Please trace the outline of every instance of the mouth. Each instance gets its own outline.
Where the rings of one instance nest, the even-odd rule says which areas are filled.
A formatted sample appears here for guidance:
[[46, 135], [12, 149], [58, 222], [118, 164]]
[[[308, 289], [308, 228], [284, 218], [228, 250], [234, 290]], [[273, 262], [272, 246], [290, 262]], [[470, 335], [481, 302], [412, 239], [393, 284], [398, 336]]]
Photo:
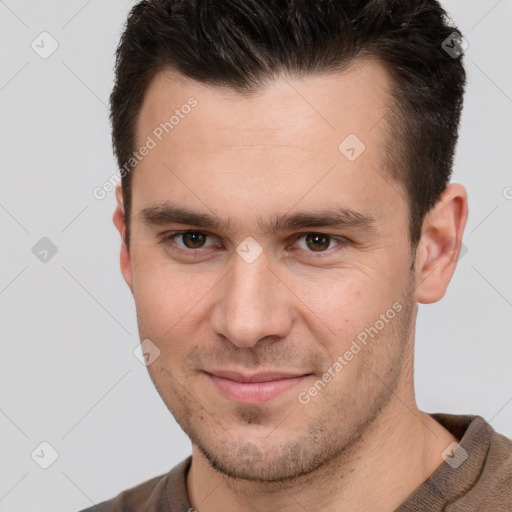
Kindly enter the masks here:
[[307, 378], [312, 374], [295, 374], [283, 372], [263, 372], [254, 374], [250, 374], [234, 371], [220, 370], [218, 371], [205, 372], [207, 376], [219, 392], [228, 399], [241, 403], [258, 405], [265, 403], [290, 390], [303, 382]]

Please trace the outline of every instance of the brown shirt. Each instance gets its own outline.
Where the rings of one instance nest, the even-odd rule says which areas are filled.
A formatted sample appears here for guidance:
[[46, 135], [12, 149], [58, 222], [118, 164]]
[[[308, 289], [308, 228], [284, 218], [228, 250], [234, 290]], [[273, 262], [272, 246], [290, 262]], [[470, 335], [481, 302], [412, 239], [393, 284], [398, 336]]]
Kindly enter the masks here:
[[[512, 441], [497, 432], [480, 416], [456, 415], [432, 413], [431, 416], [453, 434], [459, 441], [459, 447], [436, 470], [395, 512], [512, 512]], [[154, 478], [120, 493], [117, 497], [82, 511], [83, 512], [188, 512], [193, 510], [188, 500], [186, 485], [186, 475], [191, 462], [191, 455], [177, 465], [169, 473]]]

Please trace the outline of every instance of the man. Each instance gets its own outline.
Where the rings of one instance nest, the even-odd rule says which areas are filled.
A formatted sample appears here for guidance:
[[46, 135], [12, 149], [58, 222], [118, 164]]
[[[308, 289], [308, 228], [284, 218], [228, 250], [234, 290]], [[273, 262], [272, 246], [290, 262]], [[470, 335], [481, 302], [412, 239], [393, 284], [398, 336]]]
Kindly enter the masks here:
[[115, 86], [111, 98], [113, 140], [123, 179], [113, 220], [122, 237], [121, 271], [135, 299], [139, 329], [150, 376], [161, 397], [192, 442], [192, 455], [165, 474], [128, 490], [88, 510], [233, 512], [238, 511], [512, 511], [512, 442], [492, 429], [482, 417], [424, 413], [416, 406], [413, 382], [413, 354], [417, 304], [441, 300], [455, 270], [468, 213], [465, 188], [449, 182], [465, 84], [460, 32], [450, 26], [438, 1], [228, 0], [222, 2], [146, 0], [133, 7], [117, 53]]

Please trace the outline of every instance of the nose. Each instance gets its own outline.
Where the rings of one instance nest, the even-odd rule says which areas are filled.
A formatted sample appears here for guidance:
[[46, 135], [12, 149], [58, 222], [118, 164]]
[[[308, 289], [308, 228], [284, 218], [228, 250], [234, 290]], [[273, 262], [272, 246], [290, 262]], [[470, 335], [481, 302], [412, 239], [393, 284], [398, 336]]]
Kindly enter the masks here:
[[253, 348], [262, 338], [285, 338], [290, 331], [293, 321], [293, 313], [291, 293], [281, 280], [276, 271], [272, 269], [264, 251], [252, 264], [247, 262], [236, 253], [231, 270], [222, 281], [216, 291], [218, 295], [211, 319], [213, 329], [215, 333], [229, 340], [232, 344], [242, 348]]

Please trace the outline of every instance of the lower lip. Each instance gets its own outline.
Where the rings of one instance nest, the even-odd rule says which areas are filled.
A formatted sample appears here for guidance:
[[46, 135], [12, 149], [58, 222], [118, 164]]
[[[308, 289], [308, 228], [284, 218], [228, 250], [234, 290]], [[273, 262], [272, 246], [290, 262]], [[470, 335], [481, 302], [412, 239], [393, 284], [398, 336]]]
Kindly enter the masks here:
[[291, 389], [306, 379], [307, 375], [264, 382], [240, 382], [210, 374], [207, 375], [219, 391], [229, 398], [238, 402], [257, 404], [264, 403]]

